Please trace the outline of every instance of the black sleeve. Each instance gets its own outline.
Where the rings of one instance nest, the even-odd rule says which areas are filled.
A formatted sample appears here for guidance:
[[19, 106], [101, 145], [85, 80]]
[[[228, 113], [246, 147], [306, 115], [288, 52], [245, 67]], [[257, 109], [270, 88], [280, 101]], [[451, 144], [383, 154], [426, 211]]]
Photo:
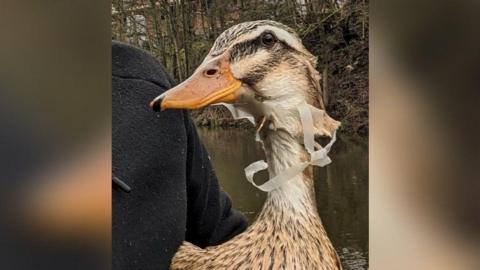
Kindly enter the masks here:
[[187, 150], [187, 223], [186, 240], [195, 244], [201, 247], [220, 244], [230, 239], [245, 230], [247, 226], [246, 218], [240, 213], [232, 208], [232, 204], [230, 199], [226, 193], [220, 189], [218, 182], [207, 152], [200, 141], [194, 125], [187, 111], [185, 114], [185, 122], [188, 143]]
[[201, 247], [218, 244], [227, 240], [245, 229], [246, 221], [242, 215], [232, 210], [230, 200], [226, 194], [221, 191], [206, 151], [200, 141], [187, 111], [169, 110], [156, 113], [147, 106], [151, 100], [171, 87], [174, 83], [160, 63], [145, 52], [122, 43], [112, 42], [112, 174], [129, 187], [129, 193], [114, 182], [112, 189], [112, 269], [168, 269], [172, 258], [183, 240], [187, 240]]

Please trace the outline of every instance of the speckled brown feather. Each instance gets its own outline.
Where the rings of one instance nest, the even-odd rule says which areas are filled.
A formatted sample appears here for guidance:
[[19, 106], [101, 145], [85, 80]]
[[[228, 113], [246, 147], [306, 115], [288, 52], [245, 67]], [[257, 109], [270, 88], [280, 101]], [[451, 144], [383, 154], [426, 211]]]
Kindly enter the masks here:
[[180, 248], [173, 259], [171, 269], [303, 269], [341, 269], [338, 257], [325, 231], [313, 205], [305, 205], [309, 210], [307, 215], [299, 215], [295, 217], [284, 215], [278, 205], [267, 201], [256, 222], [243, 233], [224, 244], [218, 246], [201, 249], [189, 243], [185, 242]]

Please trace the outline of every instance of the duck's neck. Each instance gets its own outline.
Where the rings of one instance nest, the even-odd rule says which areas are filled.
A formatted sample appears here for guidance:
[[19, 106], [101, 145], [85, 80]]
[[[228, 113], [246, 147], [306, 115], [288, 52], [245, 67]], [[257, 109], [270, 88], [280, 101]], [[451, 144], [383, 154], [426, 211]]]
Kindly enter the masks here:
[[[313, 168], [309, 166], [301, 173], [278, 188], [268, 193], [263, 212], [271, 210], [282, 214], [283, 217], [294, 216], [300, 216], [297, 214], [302, 214], [307, 216], [311, 215], [318, 216], [317, 211], [314, 192], [313, 177]], [[290, 167], [306, 161], [309, 157], [303, 145], [299, 143], [297, 139], [287, 132], [279, 131], [271, 131], [264, 139], [264, 144], [266, 157], [269, 168], [269, 174], [271, 178], [281, 173]]]

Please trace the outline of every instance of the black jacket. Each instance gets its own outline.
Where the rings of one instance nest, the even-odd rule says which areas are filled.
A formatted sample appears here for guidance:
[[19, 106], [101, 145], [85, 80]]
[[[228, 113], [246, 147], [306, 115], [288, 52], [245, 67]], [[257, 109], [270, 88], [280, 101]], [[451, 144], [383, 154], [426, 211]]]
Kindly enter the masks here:
[[200, 141], [188, 112], [180, 110], [168, 110], [156, 113], [147, 106], [149, 102], [174, 84], [160, 63], [143, 51], [124, 44], [112, 42], [112, 164], [113, 175], [125, 183], [132, 189], [128, 192], [113, 182], [112, 191], [113, 223], [112, 227], [113, 247], [113, 269], [168, 269], [172, 257], [184, 239], [201, 247], [220, 244], [246, 229], [247, 224], [245, 218], [239, 213], [232, 209], [229, 197], [220, 189], [206, 150]]

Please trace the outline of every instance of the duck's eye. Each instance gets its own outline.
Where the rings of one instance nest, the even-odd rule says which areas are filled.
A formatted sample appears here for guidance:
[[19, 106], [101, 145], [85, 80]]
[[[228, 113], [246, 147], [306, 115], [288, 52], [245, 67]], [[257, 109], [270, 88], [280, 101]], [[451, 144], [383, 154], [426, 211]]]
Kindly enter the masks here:
[[263, 44], [267, 46], [272, 46], [276, 41], [276, 39], [274, 35], [270, 33], [264, 33], [261, 38]]

